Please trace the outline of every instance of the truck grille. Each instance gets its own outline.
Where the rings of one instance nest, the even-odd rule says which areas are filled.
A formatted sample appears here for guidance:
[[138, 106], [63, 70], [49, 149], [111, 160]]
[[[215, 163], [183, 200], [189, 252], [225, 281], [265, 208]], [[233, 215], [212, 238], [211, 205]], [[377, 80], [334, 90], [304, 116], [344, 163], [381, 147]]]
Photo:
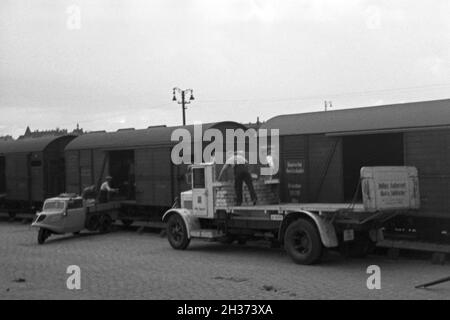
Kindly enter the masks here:
[[193, 205], [192, 200], [185, 200], [183, 203], [183, 208], [192, 210]]

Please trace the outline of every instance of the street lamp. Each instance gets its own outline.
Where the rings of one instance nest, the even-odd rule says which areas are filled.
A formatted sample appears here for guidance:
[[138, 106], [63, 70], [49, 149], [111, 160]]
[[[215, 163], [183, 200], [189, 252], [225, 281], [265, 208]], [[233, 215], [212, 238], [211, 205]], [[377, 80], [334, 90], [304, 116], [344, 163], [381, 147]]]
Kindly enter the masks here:
[[[172, 101], [176, 101], [177, 103], [182, 105], [182, 107], [183, 125], [186, 125], [186, 114], [185, 116], [186, 105], [191, 103], [191, 101], [195, 100], [193, 93], [193, 89], [190, 89], [182, 90], [176, 86], [173, 90], [173, 97]], [[190, 99], [186, 99], [188, 94]], [[178, 99], [177, 97], [178, 94]]]

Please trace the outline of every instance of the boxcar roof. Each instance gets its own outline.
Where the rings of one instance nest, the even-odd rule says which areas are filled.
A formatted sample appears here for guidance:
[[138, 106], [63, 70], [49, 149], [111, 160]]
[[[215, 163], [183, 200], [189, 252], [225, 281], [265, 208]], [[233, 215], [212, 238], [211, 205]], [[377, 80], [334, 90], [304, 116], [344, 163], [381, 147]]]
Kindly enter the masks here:
[[0, 142], [0, 154], [19, 153], [40, 152], [45, 150], [52, 142], [62, 138], [67, 137], [67, 135], [63, 136], [48, 136], [36, 138], [28, 138], [17, 140], [10, 141]]
[[370, 107], [320, 112], [293, 114], [277, 116], [267, 121], [262, 127], [266, 129], [279, 129], [281, 135], [316, 134], [349, 134], [362, 132], [371, 133], [393, 130], [426, 129], [444, 127], [450, 127], [450, 99], [446, 100], [441, 100], [410, 103]]
[[[142, 147], [156, 145], [169, 145], [173, 143], [171, 140], [171, 135], [174, 130], [180, 128], [185, 128], [192, 134], [194, 129], [194, 125], [187, 125], [189, 126], [167, 127], [150, 127], [146, 129], [132, 130], [119, 130], [115, 132], [100, 132], [84, 134], [71, 141], [66, 147], [66, 151], [72, 150], [95, 149], [129, 149], [137, 147]], [[220, 128], [221, 126], [238, 127], [245, 129], [246, 127], [238, 122], [223, 122], [202, 124], [203, 131], [210, 128]]]

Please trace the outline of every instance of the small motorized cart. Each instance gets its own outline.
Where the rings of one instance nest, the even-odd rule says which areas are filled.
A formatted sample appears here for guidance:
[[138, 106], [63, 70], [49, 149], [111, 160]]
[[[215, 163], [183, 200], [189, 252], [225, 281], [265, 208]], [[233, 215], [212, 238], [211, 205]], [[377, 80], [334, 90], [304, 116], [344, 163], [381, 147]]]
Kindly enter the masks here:
[[47, 199], [44, 203], [42, 211], [37, 213], [37, 216], [31, 226], [39, 229], [38, 234], [38, 243], [43, 244], [52, 234], [56, 234], [60, 235], [69, 233], [78, 234], [83, 230], [93, 231], [97, 231], [101, 233], [106, 233], [110, 231], [114, 222], [118, 216], [121, 203], [113, 202], [99, 204], [94, 200], [85, 200], [81, 197], [73, 194], [63, 194], [58, 197]]

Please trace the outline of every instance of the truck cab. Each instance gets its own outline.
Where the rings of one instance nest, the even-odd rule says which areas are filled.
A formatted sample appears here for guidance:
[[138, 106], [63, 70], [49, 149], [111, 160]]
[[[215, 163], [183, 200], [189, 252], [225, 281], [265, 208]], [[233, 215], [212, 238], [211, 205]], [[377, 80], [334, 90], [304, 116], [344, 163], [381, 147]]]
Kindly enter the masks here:
[[204, 218], [214, 218], [214, 195], [215, 169], [215, 165], [211, 164], [205, 164], [201, 165], [193, 165], [191, 169], [190, 177], [192, 189], [181, 194], [181, 198], [182, 202], [181, 207], [189, 208], [191, 202], [192, 203], [191, 214], [193, 216]]

